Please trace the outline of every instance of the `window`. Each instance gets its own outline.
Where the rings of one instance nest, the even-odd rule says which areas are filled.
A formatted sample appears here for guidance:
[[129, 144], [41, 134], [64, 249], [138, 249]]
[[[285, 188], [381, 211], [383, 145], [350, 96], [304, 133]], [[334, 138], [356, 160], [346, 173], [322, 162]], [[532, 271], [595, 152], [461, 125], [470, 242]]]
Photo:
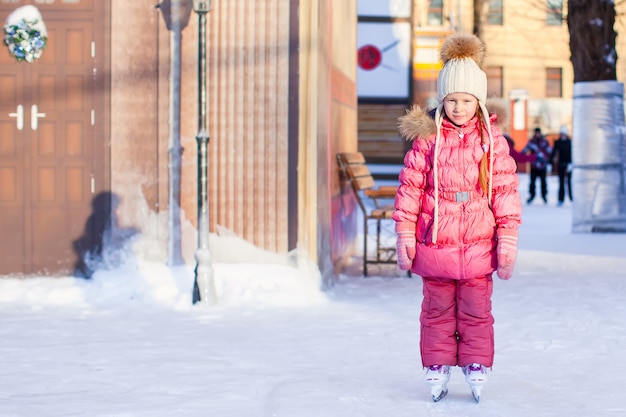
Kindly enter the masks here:
[[546, 24], [552, 26], [561, 26], [563, 22], [563, 0], [547, 0], [546, 4], [547, 10]]
[[443, 0], [430, 0], [429, 3], [427, 18], [427, 25], [439, 26], [443, 25]]
[[488, 25], [503, 25], [503, 0], [489, 0], [489, 6], [487, 20]]
[[546, 97], [562, 97], [562, 68], [546, 68]]
[[503, 67], [499, 66], [495, 66], [486, 68], [487, 82], [487, 97], [503, 97]]
[[386, 21], [368, 22], [360, 21], [357, 25], [357, 94], [359, 99], [368, 100], [386, 99], [407, 100], [410, 95], [411, 63], [411, 24], [407, 21]]

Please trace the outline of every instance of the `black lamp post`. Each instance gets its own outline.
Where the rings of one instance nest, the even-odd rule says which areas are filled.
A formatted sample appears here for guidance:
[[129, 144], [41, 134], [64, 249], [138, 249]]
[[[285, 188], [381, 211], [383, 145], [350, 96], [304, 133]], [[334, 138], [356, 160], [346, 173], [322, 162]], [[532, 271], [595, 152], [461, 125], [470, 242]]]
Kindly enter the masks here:
[[208, 196], [208, 165], [207, 156], [209, 137], [206, 124], [207, 114], [207, 89], [206, 72], [207, 68], [206, 45], [206, 15], [211, 10], [212, 0], [193, 0], [193, 9], [198, 15], [198, 40], [199, 46], [198, 63], [198, 132], [196, 137], [198, 148], [198, 246], [196, 252], [196, 258], [195, 279], [193, 297], [193, 303], [200, 302], [214, 304], [216, 300], [213, 272], [212, 257], [209, 247], [209, 219]]

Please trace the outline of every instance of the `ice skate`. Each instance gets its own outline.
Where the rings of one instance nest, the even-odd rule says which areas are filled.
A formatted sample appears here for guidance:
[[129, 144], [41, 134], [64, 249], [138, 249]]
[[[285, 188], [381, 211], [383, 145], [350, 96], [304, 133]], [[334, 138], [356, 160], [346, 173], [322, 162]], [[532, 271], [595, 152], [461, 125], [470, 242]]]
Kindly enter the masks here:
[[474, 400], [478, 403], [480, 399], [481, 392], [484, 385], [488, 380], [487, 373], [487, 367], [477, 363], [473, 363], [463, 367], [463, 372], [465, 376], [467, 382], [470, 386]]
[[450, 378], [450, 366], [446, 365], [432, 365], [427, 368], [426, 377], [426, 382], [430, 385], [431, 389], [431, 393], [433, 402], [438, 402], [446, 396], [448, 392], [447, 388], [447, 384]]

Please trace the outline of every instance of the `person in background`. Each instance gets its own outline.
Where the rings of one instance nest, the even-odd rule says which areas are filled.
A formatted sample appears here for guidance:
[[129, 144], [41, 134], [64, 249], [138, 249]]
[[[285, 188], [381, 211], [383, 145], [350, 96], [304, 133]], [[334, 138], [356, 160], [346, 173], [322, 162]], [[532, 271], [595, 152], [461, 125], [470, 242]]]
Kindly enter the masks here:
[[571, 169], [572, 165], [571, 148], [571, 141], [568, 132], [567, 126], [563, 125], [560, 130], [558, 139], [554, 143], [554, 148], [551, 155], [550, 161], [556, 167], [559, 180], [558, 201], [558, 206], [562, 206], [565, 198], [565, 188], [567, 188], [568, 197], [570, 201], [573, 201], [571, 183]]
[[530, 204], [534, 199], [536, 195], [536, 182], [539, 178], [541, 189], [541, 196], [545, 204], [547, 204], [547, 196], [548, 192], [547, 185], [547, 167], [550, 162], [550, 158], [552, 153], [552, 149], [549, 143], [542, 133], [540, 127], [535, 127], [533, 135], [526, 146], [521, 152], [527, 155], [535, 155], [535, 160], [531, 164], [530, 173], [529, 196], [527, 203]]
[[506, 140], [495, 123], [497, 118], [486, 106], [487, 78], [480, 66], [484, 56], [484, 43], [472, 34], [455, 33], [444, 40], [440, 53], [444, 65], [439, 73], [437, 82], [438, 106], [431, 111], [425, 111], [416, 104], [399, 119], [399, 134], [411, 143], [411, 149], [406, 153], [400, 174], [393, 215], [397, 236], [396, 251], [399, 268], [421, 275], [423, 295], [420, 318], [420, 351], [433, 401], [437, 402], [445, 396], [452, 366], [460, 366], [477, 402], [494, 360], [494, 319], [492, 313], [493, 272], [497, 271], [499, 279], [507, 280], [512, 277], [516, 259], [518, 231], [521, 220], [521, 205], [515, 164]]

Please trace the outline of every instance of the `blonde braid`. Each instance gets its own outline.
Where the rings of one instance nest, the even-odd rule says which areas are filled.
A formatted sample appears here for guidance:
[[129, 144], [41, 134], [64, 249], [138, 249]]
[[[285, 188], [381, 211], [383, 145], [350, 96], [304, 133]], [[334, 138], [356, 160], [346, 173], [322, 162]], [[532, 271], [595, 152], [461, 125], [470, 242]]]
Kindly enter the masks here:
[[482, 109], [479, 107], [477, 110], [478, 120], [478, 124], [480, 132], [481, 142], [481, 146], [484, 152], [479, 165], [479, 183], [482, 190], [486, 195], [489, 191], [489, 174], [488, 163], [488, 151], [484, 151], [485, 147], [489, 148], [487, 143], [486, 145], [484, 131], [486, 128], [484, 123], [484, 119]]

